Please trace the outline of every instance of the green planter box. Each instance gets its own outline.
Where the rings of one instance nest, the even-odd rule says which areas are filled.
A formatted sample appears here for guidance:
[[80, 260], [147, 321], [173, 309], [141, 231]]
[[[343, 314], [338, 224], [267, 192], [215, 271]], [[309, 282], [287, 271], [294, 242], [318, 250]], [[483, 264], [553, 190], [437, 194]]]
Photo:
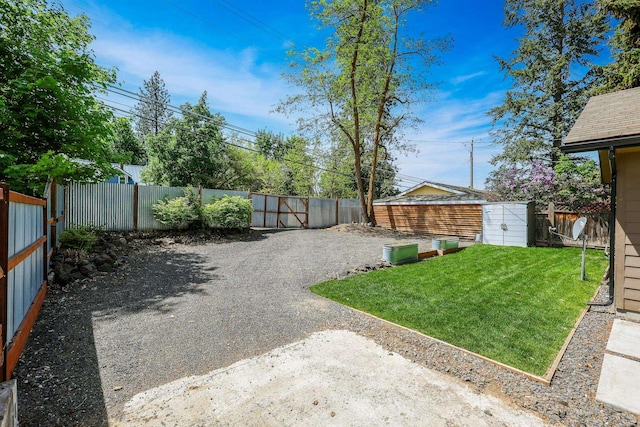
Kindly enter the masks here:
[[385, 244], [383, 247], [383, 260], [392, 264], [400, 264], [410, 262], [414, 262], [418, 260], [418, 244], [395, 243], [393, 244]]

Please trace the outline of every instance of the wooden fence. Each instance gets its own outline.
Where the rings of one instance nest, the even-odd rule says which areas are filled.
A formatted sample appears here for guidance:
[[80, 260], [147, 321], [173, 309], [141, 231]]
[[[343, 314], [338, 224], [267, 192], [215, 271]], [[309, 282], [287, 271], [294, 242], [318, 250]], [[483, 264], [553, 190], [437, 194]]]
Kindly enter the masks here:
[[[573, 225], [577, 219], [584, 216], [588, 219], [584, 231], [588, 238], [587, 243], [589, 247], [600, 248], [605, 248], [609, 243], [609, 226], [610, 212], [603, 212], [589, 213], [585, 214], [565, 211], [554, 211], [553, 218], [557, 232], [566, 236], [571, 236]], [[550, 236], [549, 229], [551, 222], [549, 218], [549, 211], [536, 213], [536, 245], [541, 246], [553, 245], [574, 246], [582, 246], [582, 240], [574, 241], [570, 239], [561, 238], [557, 236]]]

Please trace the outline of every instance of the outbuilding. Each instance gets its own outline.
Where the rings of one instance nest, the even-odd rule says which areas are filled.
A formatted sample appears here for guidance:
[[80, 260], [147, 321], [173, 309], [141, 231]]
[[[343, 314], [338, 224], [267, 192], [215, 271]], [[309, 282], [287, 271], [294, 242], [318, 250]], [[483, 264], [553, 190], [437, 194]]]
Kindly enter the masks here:
[[592, 97], [588, 102], [575, 124], [565, 139], [561, 148], [566, 153], [582, 153], [592, 151], [598, 151], [603, 182], [611, 184], [611, 196], [610, 245], [611, 249], [610, 264], [610, 296], [609, 303], [613, 303], [618, 311], [628, 313], [634, 317], [640, 316], [640, 87]]
[[419, 233], [442, 236], [455, 236], [467, 239], [475, 239], [478, 234], [482, 233], [483, 204], [486, 203], [484, 192], [477, 190], [428, 181], [423, 182], [399, 195], [376, 200], [373, 204], [375, 218], [378, 225], [385, 228], [404, 232]]

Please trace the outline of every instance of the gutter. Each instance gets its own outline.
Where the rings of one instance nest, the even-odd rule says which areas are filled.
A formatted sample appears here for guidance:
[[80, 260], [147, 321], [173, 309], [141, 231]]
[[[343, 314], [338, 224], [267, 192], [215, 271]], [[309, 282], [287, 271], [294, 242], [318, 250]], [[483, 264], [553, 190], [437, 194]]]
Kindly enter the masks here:
[[565, 143], [559, 148], [562, 152], [567, 154], [576, 153], [581, 153], [591, 151], [596, 151], [614, 148], [632, 147], [640, 145], [640, 135], [629, 135], [631, 136], [606, 138], [589, 141], [584, 141], [576, 143]]
[[610, 218], [609, 222], [610, 234], [610, 240], [609, 245], [610, 249], [609, 254], [609, 297], [607, 302], [590, 302], [586, 304], [589, 306], [608, 306], [612, 304], [614, 300], [615, 276], [615, 228], [616, 210], [617, 188], [617, 173], [615, 149], [614, 146], [610, 146], [608, 150], [609, 156], [609, 161], [612, 175], [611, 182], [610, 211]]

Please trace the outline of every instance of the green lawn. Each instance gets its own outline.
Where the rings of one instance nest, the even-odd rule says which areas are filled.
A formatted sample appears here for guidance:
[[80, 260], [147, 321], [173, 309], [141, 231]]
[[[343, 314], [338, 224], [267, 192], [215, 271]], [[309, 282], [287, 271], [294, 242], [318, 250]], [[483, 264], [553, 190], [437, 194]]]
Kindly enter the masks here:
[[536, 375], [544, 375], [558, 353], [582, 310], [597, 288], [607, 263], [601, 251], [587, 251], [587, 281], [580, 281], [581, 248], [522, 248], [475, 245], [460, 252], [421, 262], [325, 282], [311, 287], [312, 292], [379, 317]]

